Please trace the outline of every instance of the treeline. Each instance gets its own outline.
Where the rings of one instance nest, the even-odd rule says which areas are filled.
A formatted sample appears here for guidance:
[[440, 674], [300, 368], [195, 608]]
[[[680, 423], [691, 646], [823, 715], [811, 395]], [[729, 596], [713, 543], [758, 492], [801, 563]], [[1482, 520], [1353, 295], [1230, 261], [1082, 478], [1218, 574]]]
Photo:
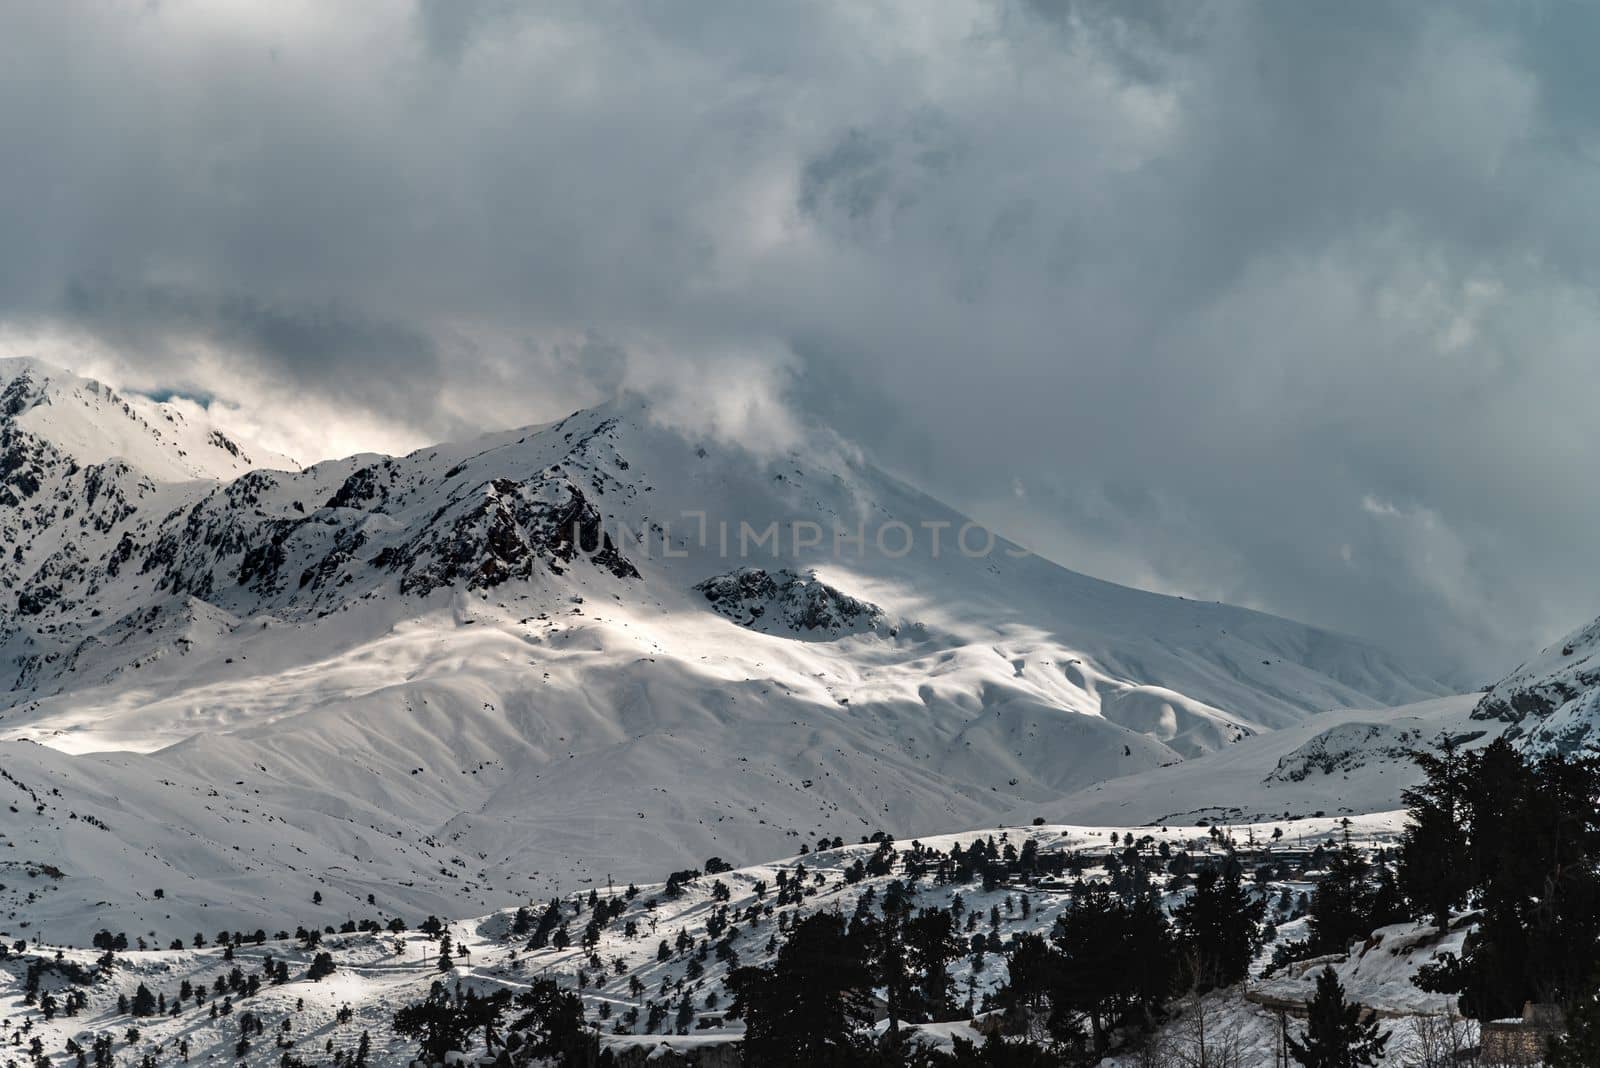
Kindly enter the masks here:
[[[1113, 1049], [1136, 1045], [1170, 1018], [1176, 998], [1239, 983], [1278, 922], [1311, 912], [1313, 936], [1298, 948], [1304, 953], [1393, 910], [1395, 879], [1385, 856], [1368, 860], [1349, 843], [1297, 857], [1330, 867], [1330, 880], [1309, 899], [1271, 891], [1270, 880], [1290, 874], [1290, 862], [1256, 859], [1249, 873], [1223, 830], [1209, 831], [1225, 856], [1200, 858], [1132, 833], [1112, 840], [1104, 854], [1041, 853], [1035, 840], [982, 837], [943, 853], [915, 842], [899, 850], [887, 835], [874, 836], [876, 849], [844, 866], [837, 876], [846, 886], [877, 878], [856, 896], [851, 915], [793, 909], [826, 887], [829, 875], [800, 863], [752, 886], [752, 899], [734, 909], [728, 885], [707, 875], [727, 869], [718, 863], [671, 873], [660, 894], [670, 899], [699, 884], [711, 901], [701, 938], [682, 927], [659, 942], [656, 961], [677, 966], [661, 972], [659, 988], [649, 992], [636, 974], [626, 975], [627, 995], [638, 1002], [615, 1019], [615, 1032], [689, 1032], [695, 1024], [743, 1019], [745, 1062], [758, 1065], [1093, 1064]], [[656, 898], [641, 899], [632, 885], [624, 895], [564, 900], [518, 910], [507, 933], [533, 949], [574, 947], [575, 926], [583, 922], [574, 993], [606, 987], [614, 977], [596, 949], [607, 928], [632, 938], [654, 934]], [[914, 1025], [972, 1018], [985, 1013], [994, 1032], [983, 1046], [959, 1045], [954, 1053], [934, 1054], [906, 1036]], [[1103, 868], [1106, 878], [1055, 885], [1069, 900], [1048, 931], [1015, 931], [1035, 909], [1028, 890], [1045, 874], [1085, 872]], [[451, 995], [440, 987], [429, 1000], [431, 1019], [453, 1019], [456, 1039], [471, 1042], [476, 1031], [463, 1020], [487, 1011], [485, 996]], [[920, 904], [928, 886], [972, 885], [1006, 894], [983, 908], [968, 907], [962, 893], [940, 892], [937, 907]], [[701, 984], [711, 958], [727, 965], [728, 1005]], [[741, 967], [743, 945], [754, 939], [771, 963]], [[512, 1044], [483, 1033], [484, 1046], [498, 1059], [513, 1058]], [[1357, 1030], [1334, 1028], [1325, 1044], [1361, 1038]], [[603, 1058], [593, 1022], [595, 1044], [581, 1046], [582, 1056]], [[1002, 983], [977, 980], [994, 966], [1005, 969]], [[522, 1050], [543, 1040], [530, 1032], [514, 1043]], [[600, 1023], [610, 1018], [610, 999], [599, 1001]], [[870, 1026], [885, 1020], [880, 1038]], [[964, 958], [965, 985], [956, 979]]]
[[[1307, 850], [1240, 850], [1220, 827], [1209, 831], [1223, 856], [1194, 856], [1148, 837], [1117, 836], [1097, 855], [1040, 850], [1035, 840], [982, 837], [944, 851], [879, 835], [834, 872], [808, 870], [804, 861], [778, 872], [735, 907], [721, 860], [671, 873], [655, 899], [636, 889], [518, 909], [507, 933], [533, 950], [575, 948], [576, 982], [564, 988], [545, 978], [515, 997], [435, 986], [428, 997], [396, 1014], [396, 1029], [415, 1040], [426, 1063], [479, 1044], [502, 1064], [604, 1064], [600, 1031], [680, 1033], [741, 1019], [745, 1063], [755, 1065], [1086, 1065], [1146, 1044], [1172, 1022], [1181, 1001], [1241, 982], [1269, 944], [1273, 970], [1294, 961], [1344, 953], [1378, 928], [1416, 920], [1447, 930], [1472, 927], [1461, 951], [1423, 969], [1418, 985], [1452, 995], [1469, 1019], [1517, 1017], [1527, 1001], [1561, 1006], [1571, 1026], [1550, 1055], [1555, 1065], [1600, 1064], [1600, 763], [1591, 755], [1557, 754], [1530, 759], [1501, 740], [1470, 753], [1451, 743], [1417, 757], [1424, 781], [1405, 795], [1411, 818], [1396, 850], [1363, 850], [1346, 838]], [[1310, 1066], [1370, 1063], [1388, 1038], [1324, 969], [1307, 1024], [1285, 1042], [1295, 1061]], [[709, 898], [694, 933], [683, 926], [658, 942], [659, 983], [651, 987], [598, 953], [606, 934], [657, 941], [656, 905], [692, 890]], [[983, 1020], [987, 1039], [933, 1052], [909, 1037], [916, 1025], [971, 1019]], [[1067, 902], [1047, 929], [1020, 930], [1036, 905], [1030, 894], [1047, 877]], [[830, 881], [863, 887], [843, 912], [805, 911]], [[585, 1020], [582, 993], [624, 985], [631, 1002], [612, 1020], [613, 997], [599, 1001], [599, 1021]], [[452, 962], [449, 933], [431, 916], [420, 928], [440, 941], [440, 969]], [[973, 909], [950, 886], [1006, 892]], [[1275, 927], [1305, 915], [1304, 938], [1279, 943]], [[726, 968], [726, 1004], [705, 978], [713, 960]], [[1310, 869], [1318, 873], [1308, 896], [1280, 884]], [[929, 885], [942, 888], [936, 905], [926, 904]], [[841, 848], [838, 839], [823, 839], [817, 852]]]
[[[1260, 942], [1265, 901], [1246, 886], [1237, 862], [1200, 868], [1192, 895], [1169, 916], [1155, 891], [1122, 895], [1106, 883], [1080, 884], [1048, 935], [1021, 933], [1002, 946], [982, 937], [961, 938], [962, 921], [977, 915], [962, 909], [959, 896], [950, 908], [914, 908], [910, 889], [896, 879], [876, 903], [870, 887], [849, 920], [831, 913], [816, 913], [794, 924], [772, 964], [732, 972], [732, 1013], [745, 1019], [745, 1062], [764, 1065], [1093, 1064], [1112, 1048], [1114, 1037], [1150, 1033], [1168, 1016], [1171, 1000], [1185, 990], [1224, 986], [1242, 980]], [[997, 1011], [1002, 1027], [983, 1048], [960, 1043], [955, 1053], [937, 1053], [903, 1040], [902, 1025], [969, 1018], [974, 1005], [958, 1006], [949, 966], [967, 953], [980, 956], [989, 947], [1000, 951], [1008, 979], [983, 1005]], [[881, 1042], [868, 1025], [886, 1016], [888, 1024]]]

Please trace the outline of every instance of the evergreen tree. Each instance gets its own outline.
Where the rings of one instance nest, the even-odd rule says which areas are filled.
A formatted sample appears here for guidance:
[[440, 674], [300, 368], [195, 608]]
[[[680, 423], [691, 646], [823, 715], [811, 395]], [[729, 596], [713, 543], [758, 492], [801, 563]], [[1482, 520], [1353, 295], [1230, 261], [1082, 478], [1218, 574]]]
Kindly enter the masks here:
[[469, 988], [464, 998], [460, 1000], [459, 1009], [469, 1033], [474, 1030], [482, 1030], [485, 1050], [492, 1053], [498, 1044], [498, 1030], [499, 1022], [511, 998], [510, 992], [503, 990], [484, 996]]
[[473, 1023], [461, 1013], [442, 983], [436, 981], [432, 986], [429, 996], [423, 1001], [406, 1006], [396, 1012], [393, 1023], [395, 1033], [418, 1041], [423, 1061], [430, 1064], [444, 1061], [448, 1052], [463, 1050]]
[[514, 1003], [522, 1014], [509, 1026], [518, 1041], [514, 1062], [520, 1064], [544, 1060], [563, 1065], [586, 1065], [595, 1063], [598, 1056], [598, 1037], [585, 1028], [582, 1002], [578, 995], [562, 990], [554, 980], [539, 979], [527, 990], [517, 995]]
[[1401, 837], [1399, 876], [1400, 890], [1443, 932], [1448, 929], [1451, 909], [1463, 903], [1472, 884], [1466, 828], [1467, 760], [1453, 741], [1446, 738], [1437, 755], [1421, 752], [1412, 755], [1424, 775], [1424, 783], [1401, 794], [1409, 810], [1409, 822]]
[[948, 1019], [955, 1009], [949, 965], [962, 955], [962, 944], [956, 933], [953, 916], [945, 909], [924, 909], [903, 924], [909, 962], [916, 975], [916, 993], [915, 1018], [920, 1022]]
[[1390, 1032], [1380, 1032], [1376, 1015], [1370, 1012], [1363, 1014], [1360, 1005], [1345, 1003], [1342, 988], [1332, 968], [1325, 968], [1318, 977], [1315, 997], [1308, 1006], [1308, 1019], [1306, 1029], [1299, 1039], [1290, 1036], [1286, 1041], [1293, 1058], [1305, 1068], [1371, 1068], [1381, 1058], [1390, 1036]]
[[850, 936], [842, 917], [818, 912], [796, 923], [774, 962], [766, 967], [743, 967], [730, 974], [729, 985], [734, 995], [733, 1010], [746, 1020], [745, 1062], [778, 1068], [828, 1068], [860, 1064], [867, 1055], [867, 1041], [860, 1033], [873, 1019], [867, 1001], [874, 983], [867, 951]]
[[1260, 924], [1265, 912], [1265, 901], [1255, 901], [1243, 884], [1240, 866], [1230, 859], [1220, 872], [1215, 866], [1202, 869], [1197, 875], [1194, 893], [1173, 911], [1179, 936], [1190, 946], [1200, 973], [1193, 978], [1200, 993], [1243, 980], [1260, 941]]
[[1464, 1016], [1489, 1019], [1519, 1014], [1525, 1001], [1580, 1006], [1589, 989], [1595, 960], [1600, 958], [1600, 759], [1556, 753], [1532, 761], [1501, 738], [1466, 757], [1462, 785], [1468, 901], [1483, 913], [1477, 929], [1467, 938], [1459, 959], [1450, 954], [1420, 970], [1418, 984], [1428, 990], [1457, 994]]
[[1040, 1015], [1048, 1005], [1056, 982], [1054, 972], [1058, 962], [1049, 944], [1039, 934], [1021, 934], [1012, 941], [1007, 957], [1008, 980], [996, 999], [1014, 1025], [1020, 1026], [1026, 1017]]
[[868, 948], [869, 964], [876, 984], [884, 990], [887, 1022], [886, 1039], [892, 1055], [898, 1056], [900, 1048], [900, 1024], [913, 997], [911, 976], [906, 959], [903, 926], [910, 906], [902, 884], [896, 880], [886, 888], [881, 906], [882, 919], [874, 923], [866, 916], [860, 916], [850, 931], [851, 937]]
[[1111, 1028], [1126, 1022], [1147, 1028], [1157, 1017], [1176, 984], [1179, 947], [1162, 909], [1148, 897], [1126, 905], [1104, 885], [1080, 886], [1069, 909], [1059, 917], [1052, 935], [1054, 958], [1041, 969], [1050, 984], [1050, 1013], [1046, 1024], [1059, 1046], [1073, 1047], [1080, 1041], [1079, 1015], [1088, 1020], [1094, 1052], [1102, 1055], [1109, 1046]]
[[1310, 907], [1308, 949], [1312, 955], [1345, 951], [1354, 939], [1366, 936], [1372, 929], [1371, 921], [1373, 892], [1368, 880], [1370, 865], [1347, 838], [1327, 861], [1327, 873], [1318, 883], [1312, 895]]

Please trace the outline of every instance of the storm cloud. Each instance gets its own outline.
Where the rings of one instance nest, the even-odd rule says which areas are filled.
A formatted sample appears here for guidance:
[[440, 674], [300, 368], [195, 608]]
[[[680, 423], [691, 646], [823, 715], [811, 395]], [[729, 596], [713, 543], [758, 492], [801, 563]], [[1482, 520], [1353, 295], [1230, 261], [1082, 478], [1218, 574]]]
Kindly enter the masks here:
[[101, 373], [126, 387], [201, 395], [304, 459], [544, 420], [628, 387], [659, 396], [665, 411], [713, 412], [731, 434], [753, 429], [752, 410], [829, 423], [887, 466], [1070, 566], [1152, 588], [1245, 604], [1361, 634], [1483, 682], [1555, 634], [1599, 613], [1599, 402], [1600, 78], [1587, 53], [1600, 13], [1580, 5], [902, 2], [520, 4], [505, 0], [372, 3], [25, 0], [0, 6], [0, 346]]

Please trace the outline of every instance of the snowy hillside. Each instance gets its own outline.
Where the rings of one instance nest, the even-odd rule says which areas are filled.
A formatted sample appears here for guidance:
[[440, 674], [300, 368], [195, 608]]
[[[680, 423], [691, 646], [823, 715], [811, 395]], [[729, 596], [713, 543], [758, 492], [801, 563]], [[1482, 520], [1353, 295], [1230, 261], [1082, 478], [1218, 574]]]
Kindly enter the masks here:
[[[0, 417], [9, 443], [23, 442], [72, 461], [81, 467], [101, 466], [115, 460], [158, 482], [178, 482], [194, 479], [229, 480], [258, 467], [298, 469], [291, 459], [238, 441], [207, 421], [195, 421], [178, 406], [132, 394], [124, 396], [102, 384], [27, 358], [0, 358]], [[31, 467], [25, 451], [10, 452], [2, 465], [13, 493], [21, 491], [24, 476], [45, 481], [54, 473], [43, 466]]]
[[1539, 652], [1488, 691], [1472, 713], [1474, 720], [1505, 725], [1507, 735], [1533, 747], [1571, 752], [1595, 742], [1600, 722], [1600, 620], [1596, 620]]
[[1503, 725], [1471, 719], [1477, 696], [1463, 695], [1384, 710], [1339, 710], [1316, 716], [1303, 723], [1258, 736], [1179, 765], [1131, 775], [1082, 789], [1037, 808], [1038, 813], [1061, 822], [1143, 825], [1254, 822], [1293, 817], [1322, 816], [1335, 817], [1400, 809], [1402, 791], [1416, 784], [1418, 773], [1410, 753], [1430, 749], [1446, 736], [1470, 749], [1487, 743], [1500, 734]]
[[1335, 708], [1373, 708], [1440, 695], [1445, 687], [1361, 642], [1237, 608], [1147, 594], [1077, 575], [968, 526], [967, 519], [868, 465], [825, 433], [785, 456], [763, 456], [661, 425], [639, 401], [616, 402], [551, 424], [393, 457], [357, 456], [294, 471], [191, 422], [162, 424], [161, 410], [33, 364], [7, 362], [0, 419], [0, 522], [8, 548], [0, 565], [0, 762], [16, 779], [0, 783], [27, 821], [3, 827], [6, 864], [54, 863], [63, 873], [0, 928], [32, 923], [67, 941], [114, 917], [132, 928], [165, 920], [270, 926], [317, 881], [331, 901], [364, 902], [367, 895], [458, 917], [591, 880], [641, 878], [686, 855], [758, 860], [820, 836], [977, 826], [1111, 777], [1173, 764]]
[[[451, 967], [441, 971], [441, 942], [417, 930], [419, 914], [396, 933], [389, 904], [347, 906], [294, 899], [287, 926], [315, 932], [312, 938], [247, 928], [231, 950], [220, 944], [231, 932], [161, 922], [126, 933], [128, 944], [102, 969], [99, 950], [66, 950], [59, 967], [42, 968], [38, 988], [60, 1003], [74, 990], [86, 1001], [73, 1015], [46, 1020], [21, 997], [28, 965], [55, 957], [53, 946], [30, 943], [25, 954], [0, 963], [0, 1016], [29, 1019], [47, 1052], [58, 1051], [68, 1037], [106, 1033], [123, 1056], [181, 1049], [191, 1060], [229, 1059], [268, 1064], [285, 1053], [306, 1057], [353, 1054], [366, 1033], [373, 1065], [405, 1064], [416, 1047], [392, 1028], [396, 1008], [422, 999], [436, 980], [481, 994], [525, 990], [535, 978], [549, 978], [581, 994], [586, 1020], [624, 1064], [677, 1063], [672, 1053], [739, 1040], [744, 1023], [729, 1015], [729, 974], [736, 966], [767, 964], [800, 918], [818, 913], [872, 911], [896, 880], [907, 886], [916, 909], [953, 909], [962, 943], [982, 948], [960, 954], [950, 969], [959, 1020], [911, 1028], [913, 1040], [943, 1047], [956, 1035], [979, 1041], [988, 999], [1008, 978], [1005, 950], [1019, 933], [1046, 933], [1073, 899], [1073, 881], [1106, 882], [1108, 858], [1134, 843], [1159, 871], [1168, 855], [1215, 861], [1224, 855], [1221, 840], [1192, 829], [1049, 826], [1010, 827], [906, 841], [833, 846], [761, 865], [719, 871], [681, 858], [675, 888], [655, 879], [562, 900], [556, 920], [562, 933], [539, 932], [549, 903], [537, 900], [520, 918], [510, 910], [447, 923]], [[1316, 879], [1304, 870], [1313, 849], [1334, 847], [1346, 837], [1364, 847], [1392, 845], [1400, 814], [1381, 814], [1343, 824], [1332, 819], [1283, 821], [1230, 829], [1242, 855], [1279, 871], [1258, 885], [1276, 932], [1251, 968], [1251, 982], [1179, 1004], [1156, 1043], [1179, 1043], [1202, 1015], [1237, 1048], [1243, 1063], [1265, 1063], [1278, 1037], [1278, 1008], [1311, 998], [1313, 966], [1301, 964], [1263, 980], [1274, 943], [1304, 936], [1304, 896]], [[1387, 1064], [1403, 1064], [1415, 1052], [1411, 1021], [1444, 1014], [1448, 999], [1420, 991], [1409, 981], [1419, 966], [1460, 948], [1463, 931], [1441, 939], [1420, 925], [1382, 929], [1343, 955], [1315, 962], [1334, 965], [1352, 999], [1380, 1011], [1397, 1034]], [[943, 861], [984, 844], [1005, 858], [1034, 855], [1037, 869], [992, 881], [955, 877]], [[135, 1018], [119, 1007], [119, 998], [132, 1003], [142, 985], [160, 1003], [158, 1012]], [[309, 969], [318, 953], [328, 953], [332, 973], [315, 979]], [[1182, 900], [1181, 880], [1159, 895], [1169, 909]], [[586, 926], [597, 926], [592, 947], [581, 944]], [[925, 858], [919, 875], [908, 874], [918, 857]]]

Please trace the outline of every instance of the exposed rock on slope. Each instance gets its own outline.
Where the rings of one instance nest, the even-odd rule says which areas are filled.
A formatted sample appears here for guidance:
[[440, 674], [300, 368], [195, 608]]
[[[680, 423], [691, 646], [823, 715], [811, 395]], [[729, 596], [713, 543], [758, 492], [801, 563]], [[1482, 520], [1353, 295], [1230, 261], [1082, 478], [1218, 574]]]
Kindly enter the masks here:
[[883, 620], [883, 612], [875, 605], [860, 601], [818, 580], [813, 573], [802, 576], [783, 569], [772, 572], [752, 567], [709, 578], [694, 586], [718, 613], [741, 625], [769, 633], [828, 638], [875, 629]]
[[1600, 727], [1600, 620], [1596, 620], [1543, 650], [1489, 690], [1472, 713], [1474, 719], [1507, 723], [1506, 736], [1534, 747], [1573, 751], [1593, 742]]
[[1413, 726], [1399, 726], [1383, 723], [1350, 723], [1331, 728], [1280, 760], [1266, 781], [1287, 783], [1302, 782], [1314, 775], [1346, 774], [1364, 769], [1373, 762], [1381, 760], [1407, 762], [1413, 752], [1427, 747], [1420, 728]]

